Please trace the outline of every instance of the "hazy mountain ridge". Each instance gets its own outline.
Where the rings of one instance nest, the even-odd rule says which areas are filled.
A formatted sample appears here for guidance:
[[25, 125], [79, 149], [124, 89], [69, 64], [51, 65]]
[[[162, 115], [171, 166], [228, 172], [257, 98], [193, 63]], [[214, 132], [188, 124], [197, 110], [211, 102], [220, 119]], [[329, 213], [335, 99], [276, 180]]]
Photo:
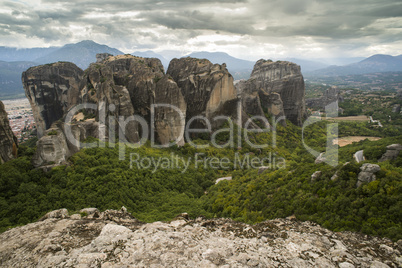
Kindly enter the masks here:
[[89, 40], [85, 40], [75, 44], [68, 44], [53, 52], [49, 54], [39, 58], [34, 61], [36, 62], [45, 64], [47, 63], [51, 63], [59, 61], [67, 61], [72, 62], [82, 69], [86, 69], [90, 63], [94, 61], [96, 54], [101, 53], [108, 53], [114, 55], [125, 54], [119, 50], [112, 48], [108, 46], [99, 44]]
[[109, 53], [114, 55], [123, 54], [123, 52], [105, 45], [101, 45], [89, 40], [85, 40], [75, 44], [68, 44], [62, 47], [39, 48], [25, 49], [20, 49], [8, 47], [0, 47], [0, 60], [6, 60], [4, 61], [0, 61], [0, 97], [12, 96], [25, 93], [21, 82], [21, 76], [22, 72], [33, 66], [61, 61], [67, 61], [75, 63], [80, 68], [85, 69], [94, 61], [97, 53]]
[[[0, 47], [0, 98], [24, 93], [20, 79], [21, 73], [28, 68], [35, 65], [51, 63], [61, 61], [66, 61], [73, 62], [82, 69], [86, 69], [94, 60], [97, 53], [109, 53], [113, 55], [125, 54], [119, 50], [106, 45], [102, 45], [90, 40], [86, 40], [73, 44], [67, 44], [61, 47], [35, 48], [29, 48], [21, 49], [10, 47]], [[341, 64], [361, 59], [362, 58], [316, 59], [311, 60], [296, 58], [272, 58], [275, 60], [285, 60], [293, 62], [300, 65], [304, 76], [308, 77], [333, 76], [360, 74], [379, 72], [402, 71], [402, 55], [397, 56], [383, 55], [378, 54], [357, 62], [342, 66], [329, 66], [328, 63], [337, 63]], [[234, 57], [224, 52], [203, 52], [194, 52], [185, 56], [208, 59], [213, 63], [221, 64], [226, 63], [228, 70], [233, 76], [235, 80], [245, 79], [249, 79], [255, 60], [251, 61]], [[182, 53], [171, 51], [163, 51], [159, 53], [149, 50], [147, 51], [136, 51], [130, 54], [142, 57], [151, 57], [158, 58], [162, 63], [166, 71], [172, 57]], [[262, 54], [262, 58], [267, 57]], [[25, 69], [20, 66], [25, 66]]]
[[320, 61], [316, 61], [303, 59], [295, 58], [286, 58], [285, 60], [296, 63], [297, 64], [301, 66], [301, 68], [302, 72], [306, 72], [313, 71], [324, 68], [328, 67], [329, 65]]
[[1, 46], [0, 49], [0, 61], [14, 62], [15, 61], [34, 61], [39, 58], [47, 55], [59, 49], [60, 49], [60, 47], [38, 48], [23, 48], [21, 49], [13, 47], [9, 47]]
[[0, 97], [14, 95], [24, 93], [22, 86], [21, 79], [21, 73], [27, 69], [38, 64], [34, 62], [24, 61], [8, 62], [0, 61]]
[[331, 66], [327, 68], [322, 69], [311, 72], [304, 74], [307, 76], [340, 76], [345, 75], [364, 74], [380, 72], [391, 72], [402, 71], [402, 55], [396, 56], [387, 55], [381, 54], [377, 54], [363, 60], [359, 62], [350, 64], [345, 66]]

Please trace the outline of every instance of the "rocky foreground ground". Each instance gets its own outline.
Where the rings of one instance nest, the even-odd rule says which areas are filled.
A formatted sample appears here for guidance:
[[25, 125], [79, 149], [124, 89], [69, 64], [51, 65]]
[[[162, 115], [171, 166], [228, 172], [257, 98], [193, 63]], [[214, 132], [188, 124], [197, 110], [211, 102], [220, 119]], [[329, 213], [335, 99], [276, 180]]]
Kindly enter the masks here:
[[185, 213], [171, 222], [157, 222], [145, 224], [138, 221], [123, 209], [121, 211], [109, 210], [101, 213], [96, 209], [85, 209], [79, 214], [69, 216], [67, 210], [63, 209], [51, 212], [38, 222], [15, 228], [0, 234], [0, 267], [213, 267], [217, 266], [228, 267], [339, 267], [343, 268], [356, 267], [402, 267], [402, 240], [395, 243], [387, 239], [376, 238], [349, 232], [333, 232], [310, 222], [300, 222], [294, 219], [275, 219], [255, 225], [249, 225], [226, 219], [208, 219], [198, 218], [194, 220], [188, 219]]

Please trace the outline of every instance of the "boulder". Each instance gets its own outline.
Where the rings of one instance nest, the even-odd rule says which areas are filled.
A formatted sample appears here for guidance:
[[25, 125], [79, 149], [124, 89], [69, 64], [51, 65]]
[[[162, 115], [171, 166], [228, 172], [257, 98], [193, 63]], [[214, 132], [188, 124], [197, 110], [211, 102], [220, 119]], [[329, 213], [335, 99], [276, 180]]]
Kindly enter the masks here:
[[97, 208], [83, 208], [85, 209], [81, 209], [80, 212], [81, 215], [87, 218], [99, 218], [101, 213], [100, 212]]
[[358, 180], [356, 184], [356, 187], [360, 187], [363, 183], [369, 183], [376, 180], [376, 178], [375, 173], [376, 173], [381, 170], [380, 166], [376, 164], [371, 164], [367, 163], [365, 164], [364, 164], [360, 167], [361, 171], [358, 175]]
[[[57, 165], [66, 164], [69, 157], [80, 150], [82, 146], [85, 145], [80, 143], [90, 137], [99, 138], [99, 123], [94, 120], [89, 120], [84, 122], [77, 122], [71, 125], [58, 122], [54, 123], [51, 128], [46, 131], [44, 136], [39, 139], [37, 143], [37, 148], [33, 157], [32, 162], [35, 167], [44, 167], [47, 169]], [[71, 131], [70, 133], [67, 128], [68, 126]]]
[[47, 219], [62, 219], [69, 218], [69, 214], [67, 209], [63, 208], [64, 209], [60, 209], [49, 212], [42, 217], [39, 221], [43, 221]]
[[338, 172], [337, 170], [331, 178], [331, 181], [336, 181], [338, 179], [339, 175], [338, 176]]
[[5, 110], [4, 104], [0, 101], [0, 163], [3, 163], [8, 161], [16, 157], [17, 157], [18, 148], [18, 144], [17, 139], [13, 133], [11, 128], [9, 122], [7, 114]]
[[318, 164], [326, 162], [327, 160], [325, 156], [325, 153], [323, 152], [319, 154], [315, 160], [315, 164]]
[[381, 162], [387, 161], [388, 160], [393, 161], [391, 160], [396, 160], [399, 155], [399, 154], [402, 149], [402, 145], [400, 144], [393, 144], [388, 146], [386, 151], [378, 161]]
[[65, 164], [67, 160], [67, 157], [71, 155], [67, 144], [67, 140], [63, 132], [59, 128], [56, 127], [48, 129], [45, 133], [45, 135], [40, 138], [37, 143], [37, 149], [33, 158], [32, 162], [35, 167], [44, 166], [51, 166], [56, 165]]
[[401, 105], [399, 104], [395, 104], [392, 109], [392, 112], [395, 113], [400, 113], [401, 109]]
[[311, 182], [313, 182], [319, 179], [320, 179], [320, 178], [322, 174], [322, 172], [320, 171], [315, 171], [311, 176]]

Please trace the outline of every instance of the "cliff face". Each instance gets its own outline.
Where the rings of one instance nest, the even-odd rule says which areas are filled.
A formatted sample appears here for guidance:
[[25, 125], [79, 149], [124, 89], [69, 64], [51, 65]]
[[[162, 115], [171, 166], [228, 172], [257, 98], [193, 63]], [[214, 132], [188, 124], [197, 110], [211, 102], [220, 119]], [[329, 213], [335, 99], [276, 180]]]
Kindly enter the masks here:
[[[243, 85], [243, 92], [257, 91], [263, 108], [276, 117], [285, 115], [288, 120], [297, 125], [301, 126], [305, 112], [305, 96], [304, 80], [299, 66], [291, 62], [281, 61], [275, 62], [264, 60], [259, 60], [255, 65], [249, 80], [246, 82], [247, 86]], [[275, 95], [275, 93], [280, 95]]]
[[326, 111], [327, 115], [331, 116], [332, 113], [333, 115], [334, 116], [338, 116], [339, 110], [340, 110], [338, 104], [339, 102], [343, 101], [343, 97], [340, 95], [340, 91], [337, 87], [333, 86], [324, 92], [322, 97], [318, 98], [312, 98], [306, 99], [306, 106], [312, 108], [316, 108], [321, 109]]
[[401, 267], [402, 263], [401, 254], [402, 244], [385, 239], [375, 238], [349, 232], [333, 232], [309, 222], [301, 222], [289, 219], [278, 219], [267, 221], [254, 225], [249, 225], [226, 219], [201, 219], [189, 220], [186, 214], [182, 214], [173, 221], [168, 223], [157, 222], [145, 224], [140, 222], [127, 213], [123, 207], [121, 211], [109, 210], [101, 212], [94, 208], [81, 210], [89, 216], [82, 217], [78, 214], [69, 216], [68, 211], [64, 209], [50, 212], [41, 221], [12, 229], [0, 234], [0, 261], [4, 267], [213, 267], [217, 266], [246, 267]]
[[[161, 80], [159, 80], [156, 86], [155, 97], [155, 104], [161, 106], [155, 106], [155, 114], [154, 123], [157, 139], [162, 145], [166, 145], [173, 141], [177, 141], [177, 144], [181, 146], [184, 145], [184, 137], [183, 137], [186, 121], [186, 116], [187, 104], [178, 85], [172, 79], [165, 75]], [[173, 107], [166, 106], [166, 104], [171, 105]]]
[[[115, 125], [124, 128], [125, 138], [130, 142], [137, 142], [143, 137], [140, 125], [134, 121], [128, 122], [122, 127], [117, 121], [119, 117], [129, 118], [130, 116], [137, 115], [144, 119], [148, 126], [148, 132], [150, 134], [144, 138], [150, 138], [152, 129], [154, 127], [156, 137], [158, 142], [164, 145], [183, 136], [185, 123], [180, 118], [180, 113], [167, 107], [154, 107], [154, 118], [150, 118], [153, 105], [158, 104], [172, 105], [178, 108], [184, 115], [186, 111], [186, 105], [180, 90], [175, 82], [164, 74], [164, 69], [159, 59], [135, 57], [130, 55], [119, 55], [121, 56], [108, 57], [104, 60], [90, 66], [86, 71], [87, 75], [84, 79], [82, 94], [82, 102], [97, 103], [99, 112], [104, 108], [98, 106], [102, 103], [107, 110], [106, 115], [112, 114], [115, 119]], [[184, 143], [181, 137], [179, 144]], [[110, 117], [106, 118], [107, 123]]]
[[42, 138], [38, 140], [37, 145], [37, 150], [36, 150], [32, 160], [33, 165], [37, 167], [41, 167], [46, 170], [58, 165], [67, 164], [67, 159], [71, 156], [79, 151], [80, 149], [78, 142], [83, 141], [90, 137], [101, 138], [100, 130], [102, 131], [100, 124], [93, 119], [91, 119], [84, 122], [75, 122], [72, 124], [64, 124], [61, 122], [56, 122], [47, 130]]
[[225, 65], [213, 64], [209, 61], [205, 59], [189, 58], [173, 59], [170, 63], [166, 74], [170, 75], [180, 88], [185, 100], [187, 104], [186, 121], [188, 121], [195, 116], [205, 116], [211, 123], [215, 127], [220, 124], [212, 119], [218, 115], [236, 116], [237, 100], [237, 95], [236, 90], [233, 84], [233, 77], [227, 70]]
[[7, 114], [5, 110], [4, 104], [0, 101], [0, 162], [3, 163], [8, 161], [16, 157], [17, 155], [17, 148], [18, 148], [17, 144], [17, 139], [14, 135], [9, 124], [9, 122]]
[[52, 123], [62, 118], [65, 113], [73, 106], [78, 103], [79, 91], [79, 86], [81, 82], [83, 74], [83, 71], [74, 64], [65, 62], [59, 62], [57, 63], [44, 65], [30, 68], [22, 74], [22, 80], [26, 95], [31, 105], [37, 128], [38, 136], [39, 138], [43, 136], [45, 131], [52, 125]]

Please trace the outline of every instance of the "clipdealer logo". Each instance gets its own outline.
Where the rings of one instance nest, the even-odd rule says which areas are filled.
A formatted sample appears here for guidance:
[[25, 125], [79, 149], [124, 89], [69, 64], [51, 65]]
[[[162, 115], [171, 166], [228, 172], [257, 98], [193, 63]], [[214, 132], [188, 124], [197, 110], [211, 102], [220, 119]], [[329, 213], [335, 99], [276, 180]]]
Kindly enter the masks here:
[[[210, 119], [204, 116], [196, 116], [185, 122], [185, 115], [178, 107], [168, 104], [152, 104], [150, 112], [150, 125], [142, 116], [134, 115], [126, 117], [110, 115], [115, 111], [116, 107], [112, 104], [107, 107], [103, 101], [98, 104], [90, 103], [80, 104], [70, 109], [65, 120], [65, 133], [69, 142], [78, 148], [106, 147], [108, 141], [108, 147], [113, 148], [118, 144], [120, 160], [127, 160], [126, 147], [135, 149], [145, 145], [149, 138], [151, 148], [166, 148], [183, 144], [185, 139], [187, 144], [197, 149], [204, 149], [212, 146], [219, 149], [228, 148], [242, 148], [242, 140], [254, 149], [261, 149], [269, 147], [276, 148], [277, 133], [276, 128], [278, 123], [286, 117], [274, 118], [272, 126], [264, 116], [254, 116], [249, 118], [242, 128], [235, 128], [234, 122], [230, 117], [221, 115]], [[172, 154], [168, 157], [155, 158], [142, 156], [138, 153], [130, 153], [130, 168], [149, 169], [155, 172], [159, 169], [180, 169], [186, 173], [191, 163], [197, 168], [230, 169], [228, 168], [240, 169], [266, 167], [271, 168], [286, 168], [286, 162], [284, 158], [272, 153], [266, 156], [258, 157], [247, 154], [242, 156], [238, 153], [231, 159], [227, 157], [208, 157], [198, 152], [192, 157], [185, 158]], [[168, 108], [177, 113], [180, 119], [180, 133], [175, 140], [165, 144], [158, 144], [155, 139], [155, 111], [159, 108]], [[100, 142], [84, 143], [73, 133], [72, 126], [74, 115], [83, 110], [95, 110], [99, 116], [99, 138]], [[332, 166], [337, 165], [338, 158], [337, 147], [332, 145], [332, 139], [338, 133], [337, 124], [332, 124], [328, 127], [326, 158], [325, 162]], [[272, 143], [258, 144], [250, 140], [250, 133], [261, 133], [264, 132], [272, 132]], [[321, 154], [310, 147], [304, 142], [304, 132], [306, 127], [317, 122], [316, 118], [310, 117], [304, 122], [302, 130], [303, 144], [307, 151], [316, 157]], [[191, 137], [195, 133], [210, 133], [210, 142], [205, 144], [196, 144]], [[224, 122], [228, 127], [218, 129], [213, 132], [211, 120], [215, 122]], [[256, 119], [268, 127], [256, 129], [250, 127]], [[229, 134], [229, 139], [224, 143], [218, 141], [217, 136], [221, 133]], [[190, 127], [194, 121], [202, 121], [205, 128], [198, 129]], [[132, 123], [137, 124], [141, 128], [137, 127], [135, 132], [128, 133], [127, 126]], [[241, 106], [239, 106], [237, 125], [242, 125], [241, 118]], [[129, 142], [128, 139], [133, 136], [137, 137], [138, 142]], [[334, 106], [328, 106], [325, 111], [334, 112]], [[138, 133], [138, 129], [142, 129], [142, 133]], [[235, 141], [235, 131], [237, 131], [237, 137]]]

